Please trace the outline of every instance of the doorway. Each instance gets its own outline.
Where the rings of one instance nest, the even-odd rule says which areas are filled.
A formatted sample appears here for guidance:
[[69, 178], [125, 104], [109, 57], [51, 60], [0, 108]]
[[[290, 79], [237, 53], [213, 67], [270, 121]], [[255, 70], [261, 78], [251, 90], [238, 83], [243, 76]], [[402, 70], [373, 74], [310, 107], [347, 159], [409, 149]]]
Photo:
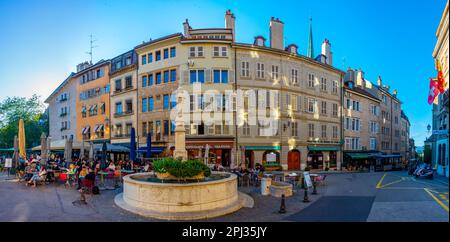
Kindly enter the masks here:
[[300, 170], [300, 152], [297, 150], [292, 150], [288, 152], [288, 170]]

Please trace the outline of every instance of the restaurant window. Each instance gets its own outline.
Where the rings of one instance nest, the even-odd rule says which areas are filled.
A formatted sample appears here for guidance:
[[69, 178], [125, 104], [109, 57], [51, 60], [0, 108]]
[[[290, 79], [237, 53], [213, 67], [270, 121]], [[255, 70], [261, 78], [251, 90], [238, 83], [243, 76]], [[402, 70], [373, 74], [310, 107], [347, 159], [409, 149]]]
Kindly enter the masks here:
[[149, 53], [148, 56], [148, 63], [152, 63], [153, 61], [153, 53]]
[[176, 57], [176, 47], [171, 47], [170, 50], [170, 56], [171, 58]]
[[161, 51], [157, 51], [155, 52], [156, 58], [156, 59], [154, 60], [159, 61], [161, 60]]
[[168, 50], [167, 48], [163, 50], [163, 57], [164, 59], [168, 59], [169, 57], [169, 48]]

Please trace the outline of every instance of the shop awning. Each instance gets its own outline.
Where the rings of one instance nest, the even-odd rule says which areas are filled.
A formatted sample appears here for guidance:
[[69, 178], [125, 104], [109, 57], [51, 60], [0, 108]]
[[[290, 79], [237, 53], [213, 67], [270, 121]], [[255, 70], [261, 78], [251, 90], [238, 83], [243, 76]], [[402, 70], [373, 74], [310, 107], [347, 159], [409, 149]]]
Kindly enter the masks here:
[[340, 149], [337, 147], [311, 147], [309, 146], [307, 147], [308, 151], [337, 151]]
[[281, 150], [281, 147], [279, 146], [245, 146], [245, 150]]
[[347, 153], [345, 154], [349, 156], [353, 159], [367, 159], [371, 157], [369, 153]]
[[[154, 147], [152, 146], [151, 148], [151, 152], [154, 154], [158, 154], [164, 151], [165, 147]], [[146, 147], [139, 147], [139, 149], [137, 151], [140, 153], [145, 153], [146, 151]]]

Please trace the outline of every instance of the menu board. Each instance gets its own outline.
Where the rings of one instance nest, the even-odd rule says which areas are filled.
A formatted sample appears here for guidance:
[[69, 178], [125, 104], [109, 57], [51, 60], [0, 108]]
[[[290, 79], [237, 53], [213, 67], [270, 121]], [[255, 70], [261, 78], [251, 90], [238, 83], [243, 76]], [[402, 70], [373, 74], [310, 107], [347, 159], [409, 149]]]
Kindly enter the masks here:
[[304, 179], [307, 186], [308, 187], [312, 187], [312, 182], [310, 177], [309, 172], [305, 172], [303, 173], [304, 175]]
[[5, 168], [11, 168], [12, 166], [12, 159], [11, 158], [7, 158], [6, 160], [5, 158]]
[[267, 154], [266, 158], [267, 156], [267, 161], [268, 163], [272, 162], [276, 162], [276, 154], [274, 153], [269, 153], [271, 154]]

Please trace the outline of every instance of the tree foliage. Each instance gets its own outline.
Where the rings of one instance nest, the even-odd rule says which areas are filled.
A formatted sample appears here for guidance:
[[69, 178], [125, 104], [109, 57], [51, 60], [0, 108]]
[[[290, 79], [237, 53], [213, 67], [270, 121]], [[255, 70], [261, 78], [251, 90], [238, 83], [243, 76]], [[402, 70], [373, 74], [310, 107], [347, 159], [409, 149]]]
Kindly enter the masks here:
[[19, 97], [8, 97], [0, 103], [0, 148], [13, 148], [14, 136], [18, 134], [18, 124], [20, 119], [24, 119], [26, 140], [26, 147], [29, 148], [40, 144], [40, 137], [43, 132], [48, 134], [48, 118], [45, 112], [45, 105], [40, 101], [40, 97], [34, 94], [31, 98]]

